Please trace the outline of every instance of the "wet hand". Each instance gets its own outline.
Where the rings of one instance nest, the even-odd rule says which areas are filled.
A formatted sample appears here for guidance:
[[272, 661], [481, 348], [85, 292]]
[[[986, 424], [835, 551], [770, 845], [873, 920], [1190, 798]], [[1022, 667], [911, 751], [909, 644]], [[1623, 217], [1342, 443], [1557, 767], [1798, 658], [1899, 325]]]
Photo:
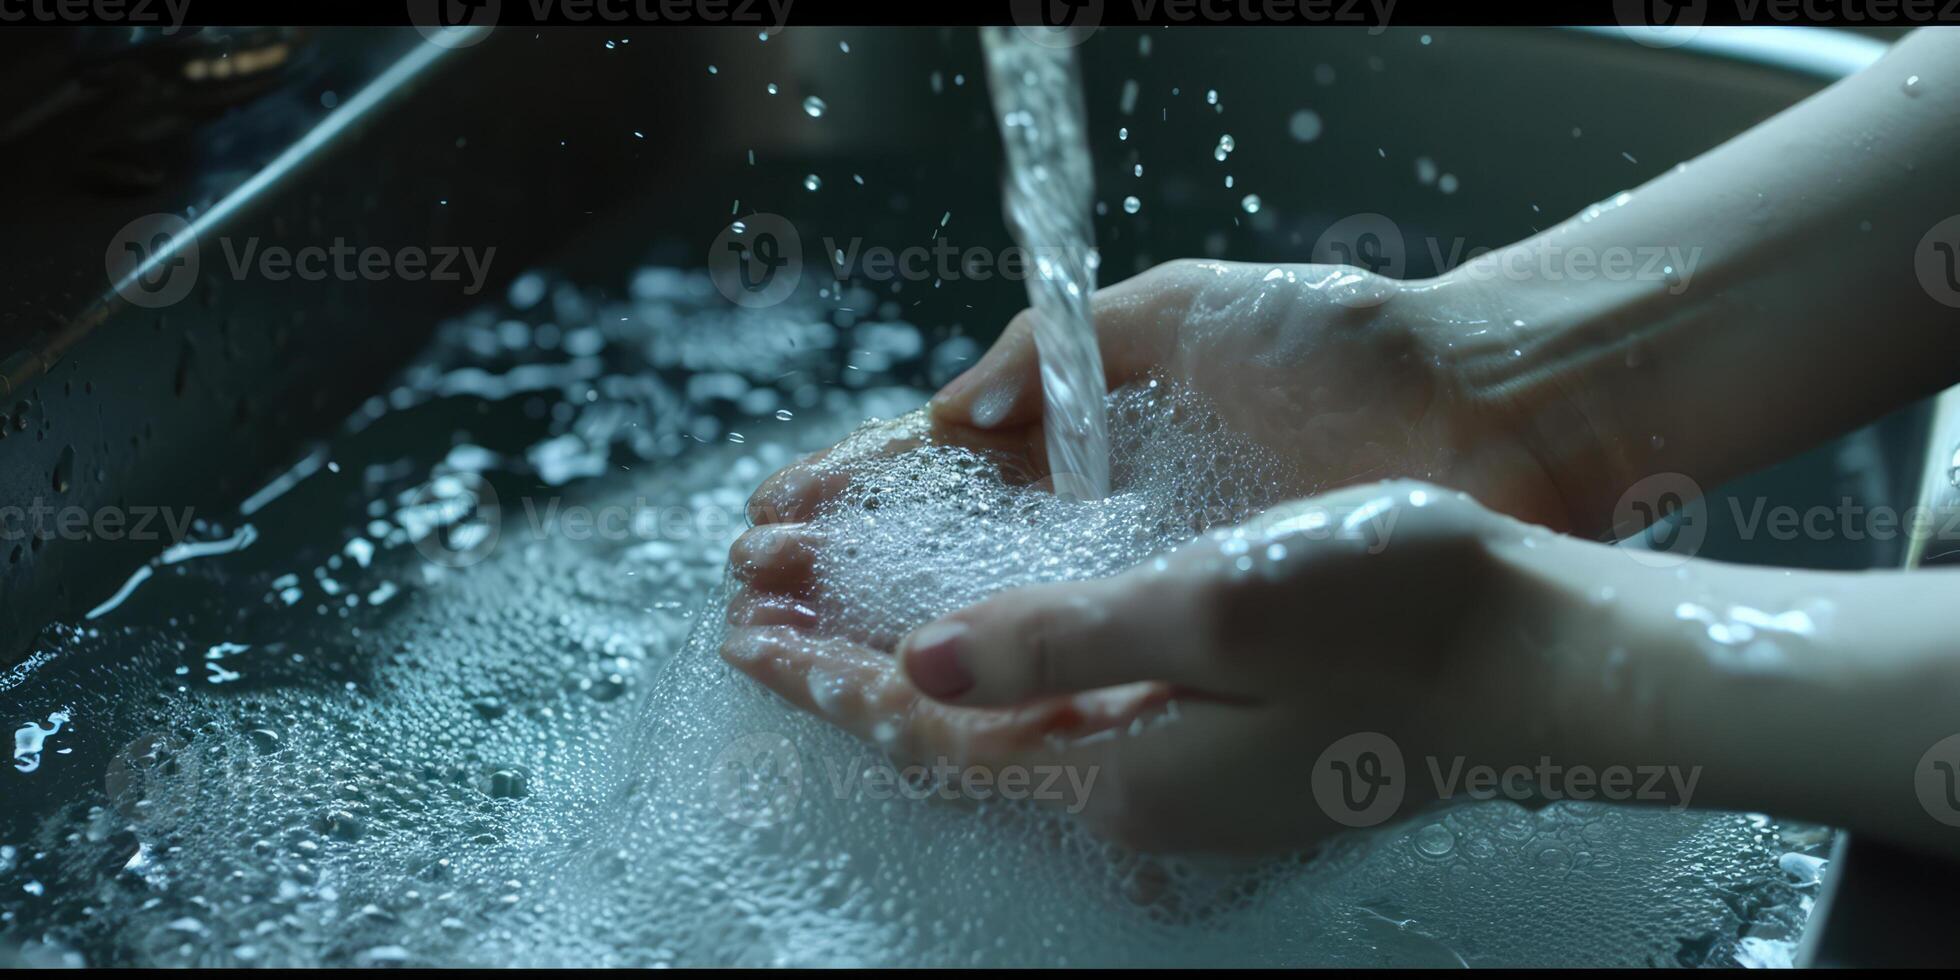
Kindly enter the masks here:
[[[1210, 533], [1160, 559], [1111, 578], [1013, 589], [912, 631], [890, 652], [848, 637], [817, 635], [795, 595], [809, 580], [790, 571], [820, 546], [792, 527], [774, 531], [793, 560], [764, 563], [772, 579], [750, 579], [752, 599], [732, 610], [724, 657], [789, 701], [910, 761], [986, 767], [1071, 767], [1066, 785], [1087, 786], [1086, 799], [1062, 801], [1103, 834], [1144, 849], [1242, 852], [1301, 846], [1343, 828], [1316, 799], [1308, 775], [1318, 753], [1347, 734], [1378, 731], [1394, 739], [1408, 757], [1459, 756], [1500, 765], [1530, 757], [1525, 722], [1546, 669], [1517, 637], [1523, 589], [1491, 555], [1491, 541], [1518, 537], [1524, 527], [1436, 485], [1404, 481], [1361, 486], [1280, 506], [1237, 528]], [[1424, 803], [1412, 769], [1403, 814]]]
[[[1350, 267], [1178, 261], [1096, 291], [1092, 305], [1105, 374], [1111, 388], [1151, 375], [1203, 394], [1226, 423], [1290, 463], [1301, 479], [1286, 492], [1298, 496], [1374, 479], [1420, 478], [1470, 492], [1500, 511], [1560, 529], [1572, 526], [1554, 478], [1511, 417], [1512, 409], [1463, 381], [1454, 343], [1465, 327], [1445, 311], [1449, 287], [1385, 279]], [[1022, 312], [978, 363], [939, 392], [925, 409], [900, 419], [874, 424], [832, 449], [809, 456], [768, 479], [749, 502], [755, 524], [803, 521], [848, 482], [853, 461], [934, 440], [1000, 451], [1031, 481], [1046, 476], [1042, 394], [1031, 312]]]

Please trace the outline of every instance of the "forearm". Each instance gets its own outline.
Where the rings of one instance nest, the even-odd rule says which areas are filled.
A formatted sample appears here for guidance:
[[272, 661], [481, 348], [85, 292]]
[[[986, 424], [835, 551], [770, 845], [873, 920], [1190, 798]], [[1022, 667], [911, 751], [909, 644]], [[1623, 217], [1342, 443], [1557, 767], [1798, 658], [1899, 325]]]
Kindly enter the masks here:
[[[1692, 806], [1761, 812], [1830, 824], [1960, 856], [1960, 829], [1937, 821], [1915, 790], [1915, 771], [1936, 744], [1960, 731], [1960, 648], [1949, 613], [1960, 582], [1957, 574], [1792, 572], [1694, 561], [1673, 572], [1641, 565], [1616, 548], [1560, 538], [1536, 548], [1499, 553], [1537, 589], [1541, 608], [1557, 610], [1551, 709], [1561, 745], [1548, 747], [1595, 765], [1673, 766], [1696, 777]], [[1939, 757], [1960, 765], [1960, 748]]]
[[1935, 223], [1960, 212], [1960, 185], [1947, 178], [1960, 164], [1960, 31], [1926, 30], [1907, 38], [1880, 62], [1628, 195], [1519, 244], [1478, 258], [1430, 285], [1459, 322], [1482, 324], [1452, 341], [1471, 387], [1516, 414], [1522, 432], [1559, 473], [1577, 526], [1603, 529], [1626, 486], [1652, 472], [1682, 472], [1710, 487], [1960, 381], [1960, 311], [1936, 300], [1915, 271], [1914, 254]]

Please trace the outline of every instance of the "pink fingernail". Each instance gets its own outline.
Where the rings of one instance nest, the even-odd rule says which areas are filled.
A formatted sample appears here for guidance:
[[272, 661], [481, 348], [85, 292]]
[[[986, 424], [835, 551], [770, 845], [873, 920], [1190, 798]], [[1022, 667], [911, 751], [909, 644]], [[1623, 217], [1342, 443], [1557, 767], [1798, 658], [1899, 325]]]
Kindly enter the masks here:
[[968, 630], [965, 624], [955, 620], [942, 620], [916, 630], [900, 644], [900, 653], [909, 676], [917, 687], [929, 696], [940, 699], [955, 698], [973, 687], [974, 679], [963, 663], [961, 657], [966, 644]]

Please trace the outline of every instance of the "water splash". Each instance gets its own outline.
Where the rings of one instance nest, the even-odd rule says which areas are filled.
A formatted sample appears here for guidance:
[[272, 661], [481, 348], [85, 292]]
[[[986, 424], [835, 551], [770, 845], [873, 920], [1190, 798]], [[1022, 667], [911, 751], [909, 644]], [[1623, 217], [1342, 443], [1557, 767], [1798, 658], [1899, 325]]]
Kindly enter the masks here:
[[1056, 494], [1079, 499], [1100, 499], [1109, 493], [1109, 469], [1105, 379], [1088, 303], [1099, 261], [1091, 221], [1093, 184], [1079, 71], [1072, 47], [1047, 45], [1022, 30], [986, 26], [982, 31], [991, 94], [1007, 156], [1008, 173], [1004, 188], [1005, 210], [1017, 242], [1033, 259], [1034, 274], [1027, 281], [1044, 392], [1046, 446]]

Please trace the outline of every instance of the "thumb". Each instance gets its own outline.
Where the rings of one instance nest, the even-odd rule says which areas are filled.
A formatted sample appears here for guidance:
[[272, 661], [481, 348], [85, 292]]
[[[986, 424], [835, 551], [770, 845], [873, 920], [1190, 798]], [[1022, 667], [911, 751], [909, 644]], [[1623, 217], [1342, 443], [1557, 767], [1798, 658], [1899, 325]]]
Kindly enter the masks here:
[[1214, 679], [1198, 645], [1190, 639], [1194, 622], [1202, 622], [1195, 588], [1155, 576], [1126, 575], [1108, 579], [1030, 586], [1007, 591], [913, 631], [899, 645], [897, 654], [911, 683], [931, 698], [963, 705], [1000, 706], [1148, 680], [1202, 688]]
[[[1044, 407], [1039, 355], [1035, 337], [1036, 315], [1030, 308], [1016, 315], [996, 342], [976, 364], [947, 384], [930, 402], [933, 420], [939, 424], [987, 430], [1026, 426], [1041, 420]], [[1148, 372], [1169, 357], [1172, 336], [1188, 302], [1180, 299], [1182, 289], [1166, 284], [1172, 277], [1147, 273], [1093, 293], [1090, 303], [1107, 386], [1114, 388]]]

